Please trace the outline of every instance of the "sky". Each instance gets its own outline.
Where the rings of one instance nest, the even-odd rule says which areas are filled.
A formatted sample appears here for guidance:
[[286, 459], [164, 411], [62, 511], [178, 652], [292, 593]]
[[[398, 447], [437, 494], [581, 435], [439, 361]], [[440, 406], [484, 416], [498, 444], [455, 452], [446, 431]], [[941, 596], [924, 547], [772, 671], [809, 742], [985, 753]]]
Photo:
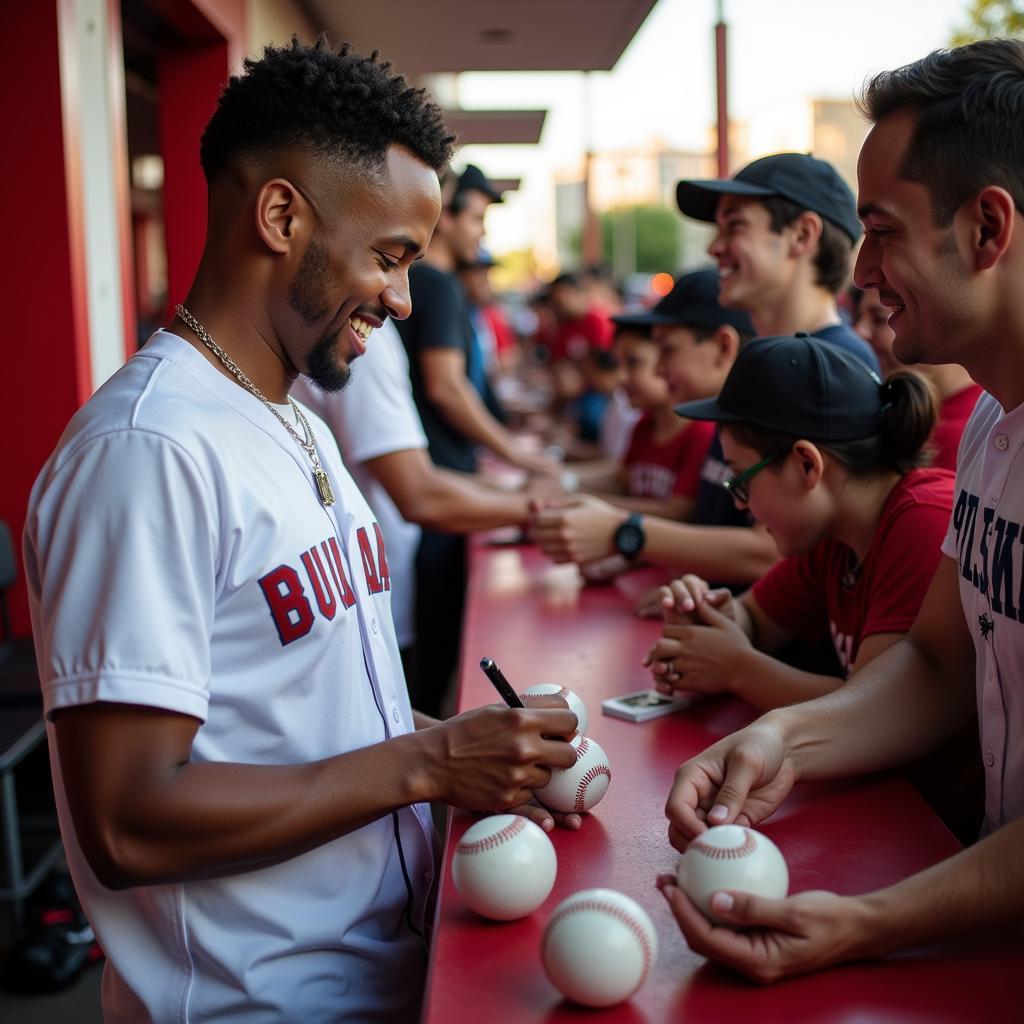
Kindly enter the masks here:
[[[613, 70], [590, 74], [588, 117], [585, 76], [580, 73], [463, 73], [458, 80], [458, 101], [463, 108], [545, 108], [549, 110], [538, 146], [464, 146], [455, 163], [474, 162], [494, 177], [523, 177], [522, 189], [488, 213], [488, 246], [497, 253], [528, 247], [538, 238], [541, 224], [552, 220], [554, 175], [576, 167], [589, 139], [594, 151], [636, 148], [658, 138], [679, 149], [706, 150], [714, 121], [714, 42], [715, 0], [659, 0]], [[729, 116], [749, 122], [785, 102], [802, 98], [851, 98], [870, 74], [910, 62], [947, 43], [954, 29], [966, 22], [967, 0], [809, 0], [724, 0], [725, 19], [729, 28]]]

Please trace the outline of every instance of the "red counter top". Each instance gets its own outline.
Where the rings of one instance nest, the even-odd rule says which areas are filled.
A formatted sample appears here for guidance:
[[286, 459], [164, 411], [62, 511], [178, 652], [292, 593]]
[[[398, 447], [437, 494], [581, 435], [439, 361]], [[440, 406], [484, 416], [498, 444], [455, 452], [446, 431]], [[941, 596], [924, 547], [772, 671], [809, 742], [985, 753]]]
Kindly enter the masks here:
[[[1024, 939], [1018, 934], [916, 950], [883, 961], [846, 966], [760, 988], [690, 952], [654, 882], [658, 872], [674, 870], [679, 858], [667, 841], [664, 802], [677, 764], [756, 716], [753, 708], [733, 698], [713, 698], [690, 710], [639, 724], [602, 716], [601, 699], [649, 686], [650, 676], [640, 663], [660, 624], [631, 616], [631, 599], [652, 576], [627, 578], [612, 586], [581, 588], [575, 568], [553, 566], [531, 548], [492, 548], [481, 544], [474, 548], [463, 652], [459, 710], [494, 702], [495, 694], [477, 664], [484, 655], [494, 658], [518, 691], [538, 682], [557, 682], [578, 692], [588, 705], [589, 733], [607, 750], [613, 775], [609, 791], [578, 833], [556, 829], [552, 836], [558, 856], [558, 875], [552, 895], [535, 913], [516, 923], [493, 923], [478, 917], [463, 904], [450, 879], [450, 852], [475, 817], [460, 812], [450, 817], [423, 1021], [432, 1024], [485, 1020], [489, 1024], [567, 1021], [590, 1017], [619, 1022], [893, 1022], [1011, 1021], [1021, 1019], [1018, 971], [1024, 972]], [[792, 891], [821, 888], [843, 893], [863, 892], [890, 884], [955, 852], [959, 845], [909, 784], [896, 774], [837, 783], [801, 785], [762, 829], [779, 845], [789, 864]], [[617, 889], [636, 899], [649, 912], [658, 932], [659, 956], [653, 976], [630, 1002], [603, 1011], [585, 1010], [565, 1002], [545, 977], [539, 958], [540, 935], [553, 908], [570, 893], [597, 885]]]

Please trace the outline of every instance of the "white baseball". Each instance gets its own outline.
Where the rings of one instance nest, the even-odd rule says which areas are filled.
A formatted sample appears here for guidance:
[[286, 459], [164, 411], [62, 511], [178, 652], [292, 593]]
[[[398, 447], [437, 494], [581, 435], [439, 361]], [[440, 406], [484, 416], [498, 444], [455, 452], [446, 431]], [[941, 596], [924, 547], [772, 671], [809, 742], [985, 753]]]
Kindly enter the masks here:
[[524, 690], [523, 697], [556, 695], [562, 697], [567, 703], [569, 707], [577, 716], [577, 735], [585, 735], [588, 723], [588, 714], [586, 706], [582, 699], [573, 691], [555, 683], [538, 683]]
[[776, 845], [764, 835], [746, 827], [735, 825], [724, 825], [710, 828], [689, 844], [679, 864], [678, 875], [679, 884], [703, 913], [714, 923], [723, 923], [709, 907], [710, 896], [719, 891], [738, 891], [775, 899], [788, 895], [789, 873], [784, 857]]
[[566, 813], [581, 813], [590, 810], [603, 798], [611, 780], [611, 772], [607, 755], [597, 742], [585, 736], [578, 736], [570, 742], [577, 752], [577, 760], [572, 767], [565, 769], [553, 768], [548, 785], [533, 792], [540, 803], [549, 809]]
[[503, 814], [484, 818], [467, 829], [457, 846], [452, 861], [452, 874], [455, 887], [467, 904], [482, 916], [495, 920], [514, 920], [532, 913], [547, 899], [554, 885], [558, 860], [552, 842], [540, 827], [522, 816]]
[[650, 917], [635, 900], [614, 890], [598, 888], [577, 892], [556, 907], [542, 935], [541, 954], [544, 967], [550, 980], [566, 997], [585, 1006], [596, 1007], [612, 1006], [629, 998], [644, 984], [653, 969], [657, 955], [657, 936]]

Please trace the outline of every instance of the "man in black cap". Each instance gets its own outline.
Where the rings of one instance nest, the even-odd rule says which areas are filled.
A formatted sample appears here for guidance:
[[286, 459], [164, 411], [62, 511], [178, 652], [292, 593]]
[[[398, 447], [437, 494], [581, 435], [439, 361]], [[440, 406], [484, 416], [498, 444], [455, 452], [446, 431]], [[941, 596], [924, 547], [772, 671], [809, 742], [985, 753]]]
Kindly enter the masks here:
[[840, 318], [836, 298], [849, 279], [852, 248], [862, 234], [853, 193], [831, 165], [808, 154], [780, 153], [750, 162], [731, 179], [685, 180], [677, 184], [677, 202], [682, 214], [717, 225], [718, 231], [707, 252], [718, 262], [720, 300], [723, 305], [748, 312], [760, 337], [806, 332], [853, 352], [877, 372], [879, 362], [870, 347]]
[[[682, 523], [651, 515], [630, 514], [594, 496], [582, 496], [568, 506], [543, 509], [536, 516], [532, 535], [545, 552], [556, 561], [590, 562], [616, 553], [633, 562], [639, 558], [675, 569], [704, 573], [708, 578], [733, 584], [748, 584], [761, 576], [779, 559], [771, 537], [762, 529], [753, 527], [745, 510], [738, 510], [721, 483], [730, 476], [716, 438], [704, 459], [692, 522]], [[649, 328], [660, 350], [659, 373], [666, 379], [674, 403], [717, 396], [742, 345], [754, 336], [754, 327], [743, 311], [723, 308], [719, 303], [717, 273], [709, 269], [681, 276], [670, 293], [649, 312], [615, 318], [615, 323]]]
[[[470, 164], [458, 178], [451, 177], [442, 184], [443, 210], [423, 260], [410, 268], [409, 282], [414, 314], [396, 324], [408, 354], [413, 393], [427, 439], [430, 459], [440, 467], [472, 474], [476, 468], [476, 446], [483, 445], [508, 461], [532, 472], [558, 472], [558, 465], [520, 450], [509, 432], [488, 409], [467, 374], [473, 363], [474, 336], [464, 294], [456, 272], [459, 264], [475, 261], [484, 232], [484, 216], [489, 205], [502, 199], [478, 168]], [[411, 666], [409, 689], [414, 708], [436, 717], [442, 697], [455, 670], [459, 649], [465, 582], [465, 537], [424, 529], [417, 558], [415, 632], [418, 642]]]

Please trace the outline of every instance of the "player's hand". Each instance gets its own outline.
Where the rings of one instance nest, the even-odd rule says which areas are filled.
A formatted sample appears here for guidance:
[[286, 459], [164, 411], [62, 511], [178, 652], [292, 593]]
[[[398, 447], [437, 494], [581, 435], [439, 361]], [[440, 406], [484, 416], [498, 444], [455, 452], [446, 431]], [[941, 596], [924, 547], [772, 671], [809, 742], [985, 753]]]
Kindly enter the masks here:
[[495, 704], [469, 711], [416, 734], [424, 743], [422, 771], [429, 773], [434, 799], [469, 810], [499, 810], [518, 807], [531, 801], [535, 790], [548, 784], [552, 767], [567, 768], [575, 764], [576, 754], [568, 742], [575, 734], [577, 719], [561, 700], [556, 697], [532, 703], [530, 708], [518, 709]]
[[773, 900], [742, 893], [719, 893], [712, 897], [715, 911], [729, 926], [715, 925], [708, 921], [676, 883], [675, 875], [663, 875], [658, 878], [658, 886], [669, 905], [689, 946], [694, 952], [734, 968], [756, 982], [769, 983], [791, 975], [810, 972], [857, 956], [862, 948], [866, 931], [864, 906], [860, 900], [822, 891], [805, 892], [782, 900]]
[[694, 615], [700, 625], [666, 623], [661, 636], [648, 653], [645, 663], [650, 666], [655, 683], [660, 692], [669, 693], [676, 689], [704, 693], [720, 693], [734, 689], [743, 654], [751, 649], [750, 640], [734, 620], [721, 613], [704, 600], [697, 600]]
[[734, 823], [753, 827], [775, 811], [789, 793], [797, 779], [797, 772], [782, 735], [768, 714], [745, 728], [722, 739], [678, 768], [665, 808], [669, 824], [668, 835], [673, 846], [682, 853], [691, 840], [711, 826]]
[[581, 495], [563, 503], [537, 509], [531, 525], [531, 536], [544, 553], [555, 562], [587, 562], [612, 554], [615, 530], [625, 518], [623, 511], [593, 496]]
[[588, 584], [606, 584], [611, 582], [617, 577], [633, 568], [633, 564], [620, 554], [616, 553], [596, 560], [582, 563], [579, 567], [581, 576]]
[[551, 831], [556, 825], [572, 830], [578, 830], [582, 825], [582, 816], [576, 812], [565, 813], [554, 811], [544, 807], [535, 801], [506, 809], [508, 813], [513, 813], [527, 818], [539, 826], [545, 831]]

